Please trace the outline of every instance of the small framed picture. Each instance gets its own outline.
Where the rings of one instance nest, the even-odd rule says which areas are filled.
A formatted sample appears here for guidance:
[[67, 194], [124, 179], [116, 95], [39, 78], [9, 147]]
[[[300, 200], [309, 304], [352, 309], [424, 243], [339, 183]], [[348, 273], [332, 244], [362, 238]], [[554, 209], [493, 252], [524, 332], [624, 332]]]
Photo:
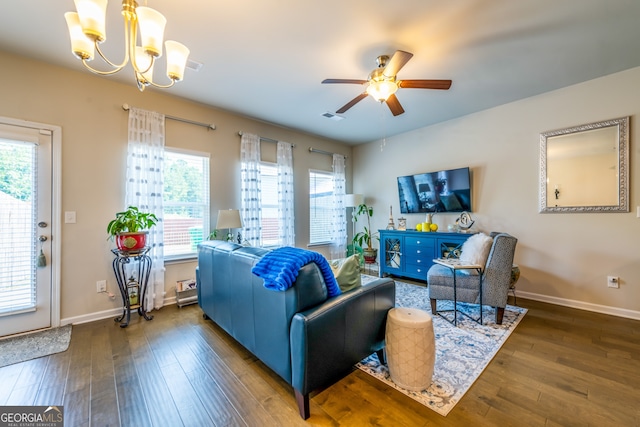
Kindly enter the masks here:
[[403, 231], [407, 230], [406, 229], [406, 218], [398, 218], [398, 230]]

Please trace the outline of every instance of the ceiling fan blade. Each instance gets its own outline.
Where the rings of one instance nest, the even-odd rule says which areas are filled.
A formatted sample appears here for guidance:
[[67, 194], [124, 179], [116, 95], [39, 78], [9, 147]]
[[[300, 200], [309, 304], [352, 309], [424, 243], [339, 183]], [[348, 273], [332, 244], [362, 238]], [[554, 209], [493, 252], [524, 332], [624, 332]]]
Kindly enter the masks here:
[[399, 101], [395, 95], [394, 93], [387, 98], [386, 103], [394, 116], [397, 116], [404, 113], [405, 112]]
[[383, 74], [386, 77], [390, 78], [395, 77], [400, 69], [412, 58], [413, 54], [402, 50], [397, 50], [389, 61], [385, 67]]
[[331, 84], [335, 83], [348, 84], [363, 84], [367, 82], [367, 80], [353, 79], [326, 79], [321, 82], [323, 84]]
[[368, 96], [369, 95], [365, 92], [364, 92], [346, 104], [338, 110], [335, 112], [338, 114], [344, 113], [356, 104]]
[[452, 84], [452, 80], [422, 80], [403, 80], [397, 81], [398, 87], [403, 88], [429, 89], [435, 89], [448, 90]]

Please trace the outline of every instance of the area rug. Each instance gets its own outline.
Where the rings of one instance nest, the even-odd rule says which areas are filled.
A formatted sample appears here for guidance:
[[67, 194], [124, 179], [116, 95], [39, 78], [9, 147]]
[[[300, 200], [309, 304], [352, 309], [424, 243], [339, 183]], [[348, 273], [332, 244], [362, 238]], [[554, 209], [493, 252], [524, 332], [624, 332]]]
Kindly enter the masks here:
[[0, 340], [0, 367], [1, 367], [57, 353], [67, 350], [70, 342], [72, 328], [71, 324], [66, 326], [50, 329], [19, 336], [12, 337]]
[[[483, 326], [458, 313], [458, 326], [456, 327], [438, 315], [432, 317], [436, 343], [436, 361], [431, 385], [427, 389], [420, 391], [410, 391], [397, 386], [390, 377], [387, 366], [380, 363], [376, 355], [372, 354], [356, 365], [360, 369], [445, 417], [463, 396], [483, 371], [527, 312], [524, 308], [506, 305], [502, 326], [495, 323], [495, 309], [484, 306]], [[428, 292], [426, 287], [396, 281], [396, 306], [418, 308], [431, 314]], [[458, 309], [476, 318], [480, 315], [478, 305], [458, 303]], [[438, 301], [438, 310], [452, 309], [453, 302]], [[363, 284], [374, 279], [374, 277], [363, 275]], [[452, 319], [453, 313], [442, 313]]]

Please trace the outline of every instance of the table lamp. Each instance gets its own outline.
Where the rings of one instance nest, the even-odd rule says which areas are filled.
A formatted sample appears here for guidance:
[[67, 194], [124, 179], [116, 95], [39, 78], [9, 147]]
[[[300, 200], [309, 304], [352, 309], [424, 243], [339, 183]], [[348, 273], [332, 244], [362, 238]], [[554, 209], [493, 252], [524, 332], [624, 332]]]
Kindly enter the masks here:
[[218, 215], [216, 227], [218, 229], [228, 229], [228, 232], [226, 240], [229, 241], [233, 241], [233, 237], [231, 229], [238, 228], [242, 228], [242, 223], [239, 210], [235, 209], [229, 209], [227, 210], [219, 210]]

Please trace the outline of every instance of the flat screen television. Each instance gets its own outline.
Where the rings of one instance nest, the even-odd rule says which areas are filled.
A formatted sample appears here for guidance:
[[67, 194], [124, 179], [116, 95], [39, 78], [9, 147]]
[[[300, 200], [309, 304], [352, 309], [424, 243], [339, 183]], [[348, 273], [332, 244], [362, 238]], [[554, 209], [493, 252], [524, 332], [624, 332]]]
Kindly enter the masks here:
[[470, 172], [469, 167], [439, 171], [406, 176], [397, 177], [401, 213], [455, 212], [472, 211], [471, 198]]

